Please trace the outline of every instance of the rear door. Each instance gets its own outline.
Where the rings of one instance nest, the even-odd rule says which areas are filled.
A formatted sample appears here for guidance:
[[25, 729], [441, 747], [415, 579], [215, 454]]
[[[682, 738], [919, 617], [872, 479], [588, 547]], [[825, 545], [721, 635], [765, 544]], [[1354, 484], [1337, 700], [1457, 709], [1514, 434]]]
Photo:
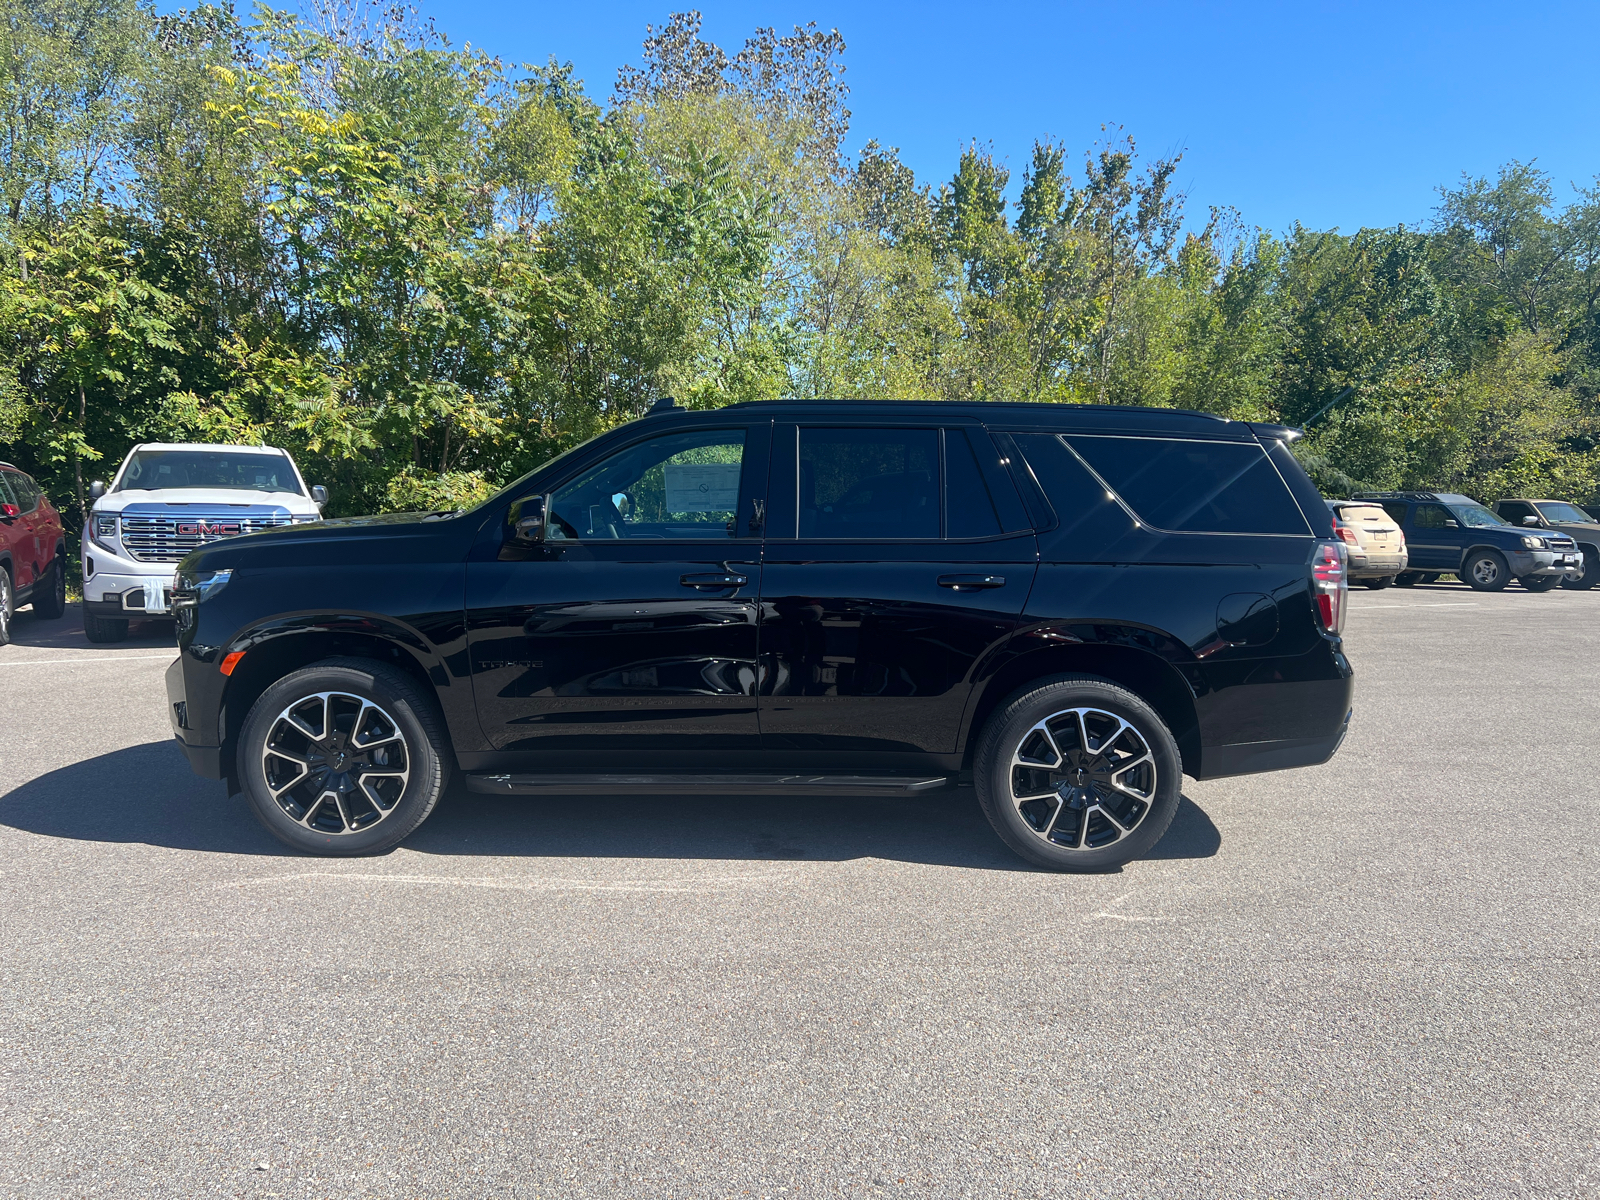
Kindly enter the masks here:
[[1407, 541], [1410, 552], [1408, 567], [1414, 569], [1452, 571], [1459, 567], [1463, 549], [1461, 529], [1444, 505], [1428, 502], [1413, 505], [1410, 525], [1407, 530]]
[[779, 425], [774, 435], [774, 461], [761, 600], [761, 730], [763, 751], [952, 753], [977, 663], [1016, 626], [1038, 563], [1035, 540], [992, 441], [980, 427], [833, 421]]

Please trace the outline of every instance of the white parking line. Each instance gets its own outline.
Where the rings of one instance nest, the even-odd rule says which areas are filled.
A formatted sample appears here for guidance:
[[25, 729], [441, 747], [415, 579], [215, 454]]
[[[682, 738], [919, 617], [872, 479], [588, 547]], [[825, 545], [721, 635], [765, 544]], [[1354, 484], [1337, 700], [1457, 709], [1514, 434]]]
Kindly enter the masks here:
[[89, 662], [121, 662], [155, 660], [159, 659], [174, 661], [177, 656], [164, 654], [139, 656], [134, 655], [120, 656], [112, 655], [86, 656], [78, 658], [49, 660], [33, 660], [29, 659], [15, 660], [0, 659], [0, 666], [49, 665], [74, 664]]
[[1362, 606], [1354, 611], [1379, 611], [1387, 609], [1397, 609], [1431, 607], [1472, 607], [1479, 606], [1477, 602], [1437, 602], [1435, 603], [1411, 603], [1374, 605], [1369, 609]]

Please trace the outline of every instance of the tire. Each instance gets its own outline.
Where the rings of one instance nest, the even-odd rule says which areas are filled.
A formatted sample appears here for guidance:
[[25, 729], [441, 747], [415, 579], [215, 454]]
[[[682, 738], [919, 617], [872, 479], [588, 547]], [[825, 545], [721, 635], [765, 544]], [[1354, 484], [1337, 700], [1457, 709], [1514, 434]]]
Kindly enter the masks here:
[[1457, 576], [1476, 590], [1489, 592], [1502, 590], [1509, 584], [1511, 577], [1506, 561], [1498, 551], [1482, 550], [1473, 553]]
[[1594, 548], [1586, 546], [1582, 548], [1583, 560], [1583, 573], [1575, 579], [1563, 579], [1562, 587], [1575, 590], [1588, 590], [1600, 583], [1600, 555]]
[[37, 584], [31, 610], [35, 618], [42, 620], [55, 620], [64, 616], [66, 605], [66, 574], [64, 561], [58, 556], [52, 564], [48, 584], [42, 596]]
[[1374, 590], [1381, 590], [1387, 588], [1396, 582], [1397, 576], [1389, 576], [1387, 577], [1370, 578], [1361, 581], [1365, 587]]
[[15, 614], [14, 591], [9, 570], [0, 566], [0, 645], [9, 644], [12, 640], [12, 624]]
[[371, 660], [339, 657], [288, 674], [264, 690], [244, 720], [237, 753], [237, 773], [253, 811], [268, 831], [293, 849], [324, 856], [356, 856], [383, 853], [405, 839], [430, 815], [447, 786], [453, 757], [435, 701], [400, 670]]
[[1395, 584], [1401, 587], [1413, 587], [1423, 579], [1421, 572], [1407, 571], [1399, 574], [1394, 577]]
[[1527, 577], [1519, 577], [1519, 581], [1525, 589], [1531, 592], [1548, 592], [1557, 587], [1562, 581], [1562, 576], [1547, 576], [1539, 577], [1529, 576]]
[[83, 615], [83, 627], [88, 640], [93, 643], [112, 643], [124, 641], [128, 634], [129, 623], [128, 619], [98, 617], [85, 611]]
[[1165, 833], [1177, 811], [1181, 793], [1181, 758], [1173, 736], [1155, 710], [1135, 693], [1102, 678], [1064, 675], [1036, 681], [1006, 700], [987, 722], [974, 761], [974, 777], [979, 803], [998, 836], [1021, 857], [1038, 866], [1065, 872], [1096, 872], [1112, 869], [1148, 852]]

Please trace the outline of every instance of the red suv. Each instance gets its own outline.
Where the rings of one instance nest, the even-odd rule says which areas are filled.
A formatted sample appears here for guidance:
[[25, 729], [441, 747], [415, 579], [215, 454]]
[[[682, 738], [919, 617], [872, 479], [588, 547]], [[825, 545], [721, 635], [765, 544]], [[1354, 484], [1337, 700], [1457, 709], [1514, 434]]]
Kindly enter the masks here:
[[32, 478], [9, 464], [0, 463], [0, 646], [11, 641], [11, 622], [18, 606], [31, 603], [36, 617], [52, 619], [62, 616], [65, 609], [65, 539], [60, 515], [47, 499]]

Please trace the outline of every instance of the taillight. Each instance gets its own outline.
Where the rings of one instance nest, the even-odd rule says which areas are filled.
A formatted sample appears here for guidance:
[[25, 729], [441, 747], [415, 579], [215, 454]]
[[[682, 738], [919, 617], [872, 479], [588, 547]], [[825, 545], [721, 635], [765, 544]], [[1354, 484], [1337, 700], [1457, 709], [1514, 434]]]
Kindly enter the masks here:
[[1321, 622], [1328, 633], [1339, 634], [1342, 630], [1347, 597], [1347, 553], [1344, 542], [1330, 541], [1317, 541], [1312, 554], [1312, 572], [1315, 600]]
[[1342, 525], [1337, 527], [1336, 531], [1341, 540], [1351, 546], [1360, 546], [1355, 532], [1351, 528]]

